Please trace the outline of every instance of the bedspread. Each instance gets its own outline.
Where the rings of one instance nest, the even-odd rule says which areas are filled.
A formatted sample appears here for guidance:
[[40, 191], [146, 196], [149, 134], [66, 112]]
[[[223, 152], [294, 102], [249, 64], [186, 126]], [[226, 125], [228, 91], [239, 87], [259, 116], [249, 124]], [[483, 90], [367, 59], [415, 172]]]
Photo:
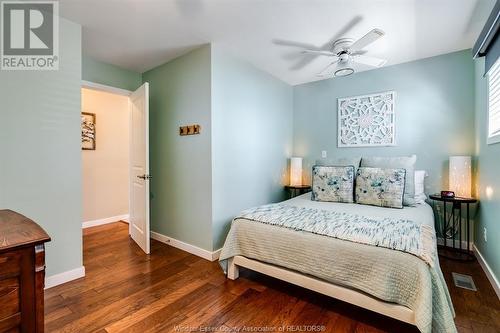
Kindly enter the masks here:
[[[221, 265], [226, 271], [228, 259], [238, 255], [285, 268], [316, 277], [323, 280], [364, 292], [384, 301], [396, 303], [412, 309], [415, 313], [417, 326], [421, 332], [456, 332], [454, 321], [454, 311], [445, 281], [438, 264], [431, 266], [416, 256], [403, 252], [375, 246], [348, 241], [317, 234], [254, 221], [243, 218], [236, 218], [233, 222], [220, 256]], [[300, 207], [319, 207], [336, 211], [353, 212], [359, 215], [366, 214], [373, 217], [393, 216], [412, 219], [432, 226], [432, 211], [429, 206], [409, 207], [402, 210], [374, 207], [367, 208], [360, 205], [311, 202], [308, 194], [283, 203]]]

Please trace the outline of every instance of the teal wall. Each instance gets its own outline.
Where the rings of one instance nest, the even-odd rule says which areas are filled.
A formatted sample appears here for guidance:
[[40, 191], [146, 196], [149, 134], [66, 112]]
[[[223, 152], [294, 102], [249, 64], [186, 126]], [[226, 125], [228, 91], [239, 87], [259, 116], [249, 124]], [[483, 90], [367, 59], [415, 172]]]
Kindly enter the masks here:
[[[218, 250], [222, 245], [233, 216], [245, 208], [284, 199], [283, 185], [287, 160], [292, 151], [293, 109], [292, 87], [232, 56], [218, 45], [206, 45], [143, 74], [143, 82], [150, 82], [150, 158], [152, 178], [151, 225], [152, 230], [209, 251]], [[178, 136], [179, 125], [201, 124], [201, 134], [192, 136]]]
[[88, 81], [128, 90], [135, 91], [142, 83], [142, 77], [140, 73], [135, 72], [121, 68], [117, 66], [98, 61], [88, 56], [84, 55], [82, 57], [82, 79]]
[[[211, 53], [210, 46], [205, 46], [143, 74], [143, 80], [150, 83], [150, 165], [153, 178], [151, 182], [152, 199], [151, 204], [151, 230], [208, 250], [212, 250], [212, 239], [211, 220], [212, 216], [211, 169]], [[179, 126], [197, 124], [201, 125], [201, 135], [179, 136]]]
[[81, 82], [81, 27], [61, 18], [60, 23], [60, 69], [56, 71], [0, 71], [0, 207], [15, 210], [35, 220], [48, 232], [52, 239], [46, 248], [47, 276], [82, 267], [81, 194], [80, 92]]
[[293, 122], [292, 87], [268, 74], [233, 56], [217, 44], [212, 44], [212, 124], [213, 226], [214, 250], [221, 248], [233, 217], [244, 209], [255, 206], [284, 200], [283, 187], [286, 173], [287, 159], [291, 155], [292, 149]]
[[[359, 73], [347, 77], [330, 79], [301, 85], [294, 87], [294, 155], [304, 157], [305, 169], [309, 176], [311, 167], [315, 160], [321, 158], [321, 150], [327, 150], [328, 157], [361, 156], [393, 156], [417, 154], [417, 168], [428, 170], [429, 176], [426, 180], [426, 193], [432, 193], [447, 187], [448, 181], [448, 156], [457, 154], [474, 155], [475, 148], [474, 121], [474, 66], [470, 49], [444, 55]], [[396, 113], [396, 140], [397, 146], [376, 148], [337, 148], [337, 98], [381, 92], [394, 89], [397, 95], [395, 103]]]
[[[486, 142], [487, 138], [487, 120], [488, 114], [487, 103], [488, 99], [487, 90], [487, 80], [483, 77], [484, 69], [484, 57], [475, 62], [475, 82], [476, 94], [475, 98], [476, 122], [477, 178], [477, 195], [480, 200], [480, 207], [478, 213], [475, 230], [475, 244], [491, 268], [498, 279], [500, 278], [500, 178], [499, 174], [500, 166], [500, 143], [488, 145]], [[487, 228], [487, 242], [484, 241], [483, 234], [483, 228]]]

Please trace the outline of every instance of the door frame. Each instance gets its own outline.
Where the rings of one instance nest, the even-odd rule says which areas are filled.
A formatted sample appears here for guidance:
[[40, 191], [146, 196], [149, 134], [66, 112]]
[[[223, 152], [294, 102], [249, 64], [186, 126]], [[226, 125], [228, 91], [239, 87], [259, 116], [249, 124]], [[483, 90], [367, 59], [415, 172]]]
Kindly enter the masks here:
[[[85, 80], [81, 80], [81, 88], [84, 88], [104, 92], [125, 96], [129, 97], [132, 93], [132, 91], [125, 89], [115, 87], [90, 81]], [[129, 210], [128, 215], [130, 212], [131, 196], [129, 191], [128, 202], [129, 200]], [[129, 114], [129, 127], [130, 125], [130, 108], [128, 108], [127, 111]], [[130, 176], [128, 182], [128, 186], [130, 189]], [[130, 155], [129, 157], [129, 166], [130, 164]], [[130, 148], [130, 140], [129, 142], [129, 150]], [[126, 222], [129, 223], [128, 219]], [[129, 233], [130, 235], [130, 228]]]
[[101, 91], [107, 92], [120, 95], [126, 96], [130, 96], [132, 93], [132, 91], [107, 85], [93, 82], [84, 80], [82, 80], [81, 83], [82, 88], [84, 88]]

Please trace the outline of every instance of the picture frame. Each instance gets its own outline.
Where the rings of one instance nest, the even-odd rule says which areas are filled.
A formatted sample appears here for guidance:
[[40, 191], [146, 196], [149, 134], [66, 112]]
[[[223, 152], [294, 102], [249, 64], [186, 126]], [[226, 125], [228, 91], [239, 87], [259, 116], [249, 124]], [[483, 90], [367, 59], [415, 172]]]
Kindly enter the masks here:
[[81, 138], [82, 150], [96, 150], [96, 117], [95, 113], [83, 112], [81, 114], [81, 128], [82, 134]]

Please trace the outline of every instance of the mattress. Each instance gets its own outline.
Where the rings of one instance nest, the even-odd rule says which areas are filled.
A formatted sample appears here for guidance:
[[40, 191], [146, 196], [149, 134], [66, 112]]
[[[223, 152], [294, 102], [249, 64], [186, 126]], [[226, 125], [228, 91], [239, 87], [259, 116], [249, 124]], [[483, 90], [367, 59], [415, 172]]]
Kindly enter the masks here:
[[[313, 276], [320, 279], [367, 293], [381, 300], [406, 306], [415, 312], [417, 326], [421, 332], [456, 332], [453, 318], [454, 312], [450, 297], [441, 271], [438, 264], [431, 267], [418, 257], [404, 252], [368, 245], [262, 223], [236, 217], [233, 221], [220, 256], [221, 265], [225, 269], [228, 259], [238, 255]], [[420, 204], [415, 207], [405, 207], [401, 209], [386, 208], [355, 204], [318, 202], [310, 200], [310, 193], [282, 202], [289, 205], [335, 211], [371, 217], [389, 217], [399, 219], [409, 219], [415, 222], [434, 226], [433, 208], [426, 204]]]

